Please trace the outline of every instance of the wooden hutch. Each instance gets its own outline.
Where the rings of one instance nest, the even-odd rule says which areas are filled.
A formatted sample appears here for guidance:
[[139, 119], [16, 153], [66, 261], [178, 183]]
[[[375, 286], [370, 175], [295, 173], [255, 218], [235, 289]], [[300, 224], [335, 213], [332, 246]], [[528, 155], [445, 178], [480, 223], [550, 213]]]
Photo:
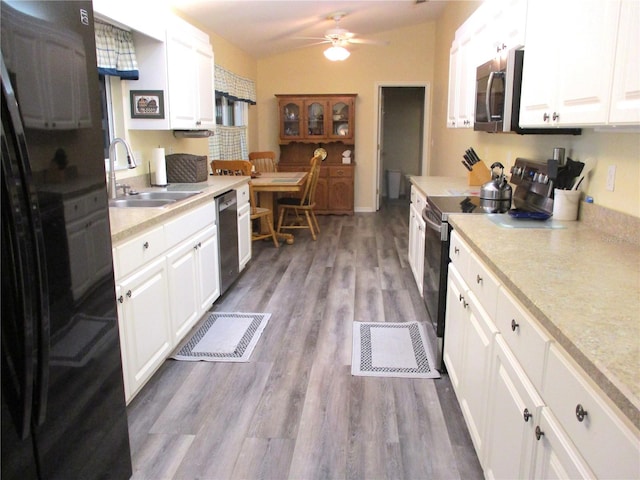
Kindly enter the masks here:
[[[322, 164], [316, 192], [316, 214], [345, 214], [352, 215], [354, 211], [355, 102], [356, 94], [319, 94], [315, 95], [278, 95], [280, 156], [278, 171], [299, 171], [308, 170], [310, 160], [314, 155], [314, 151], [319, 148], [326, 150], [327, 155]], [[343, 153], [347, 150], [351, 151], [351, 163], [343, 164]]]

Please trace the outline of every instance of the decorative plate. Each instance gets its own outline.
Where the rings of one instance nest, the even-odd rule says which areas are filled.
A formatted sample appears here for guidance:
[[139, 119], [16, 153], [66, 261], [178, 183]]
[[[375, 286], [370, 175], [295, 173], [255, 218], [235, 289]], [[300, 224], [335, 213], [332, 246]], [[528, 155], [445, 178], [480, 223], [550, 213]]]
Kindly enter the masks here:
[[323, 148], [316, 148], [318, 149], [314, 150], [314, 156], [320, 156], [322, 161], [323, 161], [326, 159], [327, 155], [327, 153], [325, 149]]
[[346, 124], [341, 124], [337, 129], [337, 134], [341, 136], [347, 136], [348, 134], [348, 125]]

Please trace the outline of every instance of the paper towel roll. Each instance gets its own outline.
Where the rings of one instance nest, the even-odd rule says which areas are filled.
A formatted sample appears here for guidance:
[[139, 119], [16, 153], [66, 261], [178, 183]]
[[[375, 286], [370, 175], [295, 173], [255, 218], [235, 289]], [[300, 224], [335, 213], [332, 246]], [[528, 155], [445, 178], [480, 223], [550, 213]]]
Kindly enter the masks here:
[[155, 148], [152, 152], [152, 164], [154, 184], [158, 186], [163, 186], [167, 184], [166, 164], [165, 155], [165, 148]]

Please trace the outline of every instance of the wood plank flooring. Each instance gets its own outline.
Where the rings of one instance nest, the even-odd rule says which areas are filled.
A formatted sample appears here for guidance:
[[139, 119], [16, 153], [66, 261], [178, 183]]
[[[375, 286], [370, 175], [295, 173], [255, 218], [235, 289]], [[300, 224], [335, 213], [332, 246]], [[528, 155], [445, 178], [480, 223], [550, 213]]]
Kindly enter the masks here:
[[297, 232], [295, 243], [275, 249], [270, 242], [253, 242], [253, 259], [241, 277], [213, 307], [214, 311], [270, 312], [272, 316], [248, 364], [167, 361], [127, 408], [135, 479], [469, 479], [484, 478], [447, 375], [438, 380], [359, 377], [350, 376], [352, 321], [425, 321], [425, 311], [406, 259], [408, 230], [408, 202], [403, 199], [387, 203], [378, 213], [319, 217], [321, 231], [315, 243], [307, 231]]

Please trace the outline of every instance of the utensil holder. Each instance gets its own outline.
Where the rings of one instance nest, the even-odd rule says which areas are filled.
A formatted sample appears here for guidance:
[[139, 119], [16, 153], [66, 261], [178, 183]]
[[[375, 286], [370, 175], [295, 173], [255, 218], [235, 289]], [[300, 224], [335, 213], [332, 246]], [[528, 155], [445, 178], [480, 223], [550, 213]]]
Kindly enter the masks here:
[[577, 220], [579, 203], [581, 191], [577, 190], [568, 190], [554, 189], [553, 214], [553, 219], [557, 220], [572, 221]]
[[480, 161], [472, 166], [472, 171], [468, 173], [468, 186], [480, 186], [487, 182], [491, 181], [491, 172], [488, 168], [484, 163], [485, 162]]

